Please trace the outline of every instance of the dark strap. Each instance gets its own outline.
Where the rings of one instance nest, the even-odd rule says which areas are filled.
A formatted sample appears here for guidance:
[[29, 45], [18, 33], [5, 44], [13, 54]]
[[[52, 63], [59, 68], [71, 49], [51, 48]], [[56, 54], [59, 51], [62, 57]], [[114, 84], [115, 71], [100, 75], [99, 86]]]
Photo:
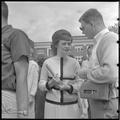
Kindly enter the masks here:
[[60, 103], [62, 102], [58, 102], [50, 100], [49, 101], [46, 97], [45, 101], [52, 104], [63, 105], [69, 105], [78, 103], [77, 99], [76, 101], [67, 102], [64, 102]]
[[60, 74], [60, 80], [63, 80], [63, 57], [61, 57], [60, 62], [60, 72], [61, 76]]
[[[63, 78], [63, 57], [61, 57], [60, 60], [60, 76], [61, 74], [60, 79], [62, 82]], [[61, 96], [60, 101], [62, 105], [63, 102], [63, 91], [60, 91]]]

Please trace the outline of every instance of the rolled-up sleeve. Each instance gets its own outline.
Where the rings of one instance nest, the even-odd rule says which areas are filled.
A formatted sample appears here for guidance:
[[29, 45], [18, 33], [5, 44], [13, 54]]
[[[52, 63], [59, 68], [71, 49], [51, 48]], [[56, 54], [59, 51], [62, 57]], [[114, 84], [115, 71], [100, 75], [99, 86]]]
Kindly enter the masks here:
[[30, 53], [30, 43], [29, 39], [26, 34], [22, 31], [18, 30], [14, 31], [14, 32], [10, 38], [11, 40], [11, 50], [12, 58], [14, 62], [18, 60], [20, 57], [24, 55], [25, 56], [29, 57]]

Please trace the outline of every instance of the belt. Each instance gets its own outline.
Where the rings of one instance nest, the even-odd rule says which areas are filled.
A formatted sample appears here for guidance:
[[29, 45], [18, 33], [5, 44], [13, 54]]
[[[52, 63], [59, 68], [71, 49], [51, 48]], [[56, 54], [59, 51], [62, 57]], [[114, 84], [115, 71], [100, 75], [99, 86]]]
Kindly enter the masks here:
[[2, 90], [7, 91], [16, 92], [16, 89], [6, 88], [2, 88]]
[[52, 104], [63, 105], [69, 105], [78, 103], [78, 100], [69, 102], [58, 102], [46, 99], [45, 100], [45, 101]]

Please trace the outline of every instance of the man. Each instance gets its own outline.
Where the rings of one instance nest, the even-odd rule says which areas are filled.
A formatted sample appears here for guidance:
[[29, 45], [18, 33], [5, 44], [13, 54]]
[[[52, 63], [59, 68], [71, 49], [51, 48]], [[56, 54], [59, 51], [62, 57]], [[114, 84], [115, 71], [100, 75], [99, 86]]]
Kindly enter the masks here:
[[6, 3], [4, 2], [2, 2], [2, 118], [26, 118], [28, 115], [28, 91], [27, 82], [28, 64], [28, 57], [30, 53], [30, 43], [28, 38], [26, 34], [22, 31], [14, 28], [10, 25], [8, 25], [8, 7]]
[[118, 70], [117, 66], [118, 62], [118, 46], [117, 42], [118, 38], [117, 34], [110, 32], [109, 31], [105, 26], [102, 15], [101, 14], [98, 10], [94, 9], [89, 9], [80, 17], [79, 21], [81, 24], [81, 29], [84, 35], [85, 34], [88, 38], [89, 39], [93, 39], [94, 41], [94, 45], [90, 61], [91, 62], [90, 67], [91, 69], [86, 70], [88, 71], [84, 71], [84, 75], [80, 70], [79, 75], [80, 77], [85, 78], [90, 81], [94, 83], [100, 84], [104, 84], [106, 83], [111, 84], [112, 87], [109, 90], [109, 100], [103, 100], [89, 99], [91, 118], [114, 118], [118, 117], [117, 110], [118, 104], [118, 100], [115, 98], [117, 97], [116, 92], [116, 83], [118, 83]]

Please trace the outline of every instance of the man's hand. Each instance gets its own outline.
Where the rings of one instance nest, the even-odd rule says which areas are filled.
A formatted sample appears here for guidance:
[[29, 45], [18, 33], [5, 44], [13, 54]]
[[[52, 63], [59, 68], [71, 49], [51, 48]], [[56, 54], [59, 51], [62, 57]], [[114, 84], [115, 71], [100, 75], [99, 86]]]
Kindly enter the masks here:
[[80, 78], [85, 79], [87, 79], [87, 75], [88, 69], [80, 69], [78, 74]]

